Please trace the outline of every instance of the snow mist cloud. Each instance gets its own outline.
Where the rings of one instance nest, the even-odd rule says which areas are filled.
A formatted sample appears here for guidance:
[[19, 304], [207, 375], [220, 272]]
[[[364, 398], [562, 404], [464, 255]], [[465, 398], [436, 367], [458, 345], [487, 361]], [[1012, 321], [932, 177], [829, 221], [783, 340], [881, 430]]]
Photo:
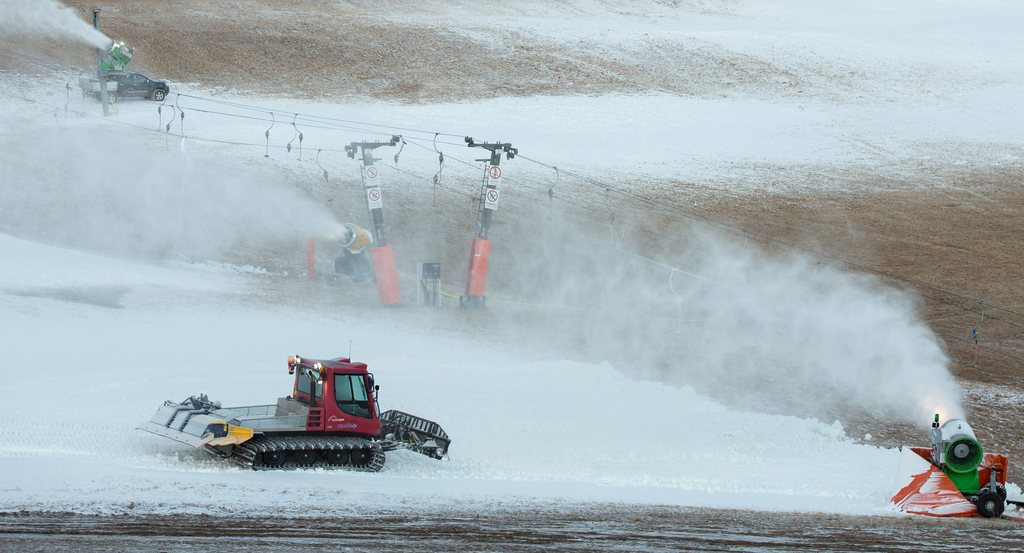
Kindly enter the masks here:
[[627, 247], [632, 252], [667, 262], [661, 266], [611, 247], [607, 232], [550, 226], [531, 230], [530, 250], [514, 251], [521, 290], [548, 290], [546, 300], [578, 307], [584, 316], [560, 323], [563, 327], [546, 332], [583, 345], [593, 356], [609, 359], [621, 370], [692, 387], [723, 402], [745, 410], [832, 418], [858, 411], [880, 419], [927, 425], [936, 411], [946, 418], [964, 416], [960, 390], [949, 370], [950, 361], [937, 337], [919, 317], [919, 300], [912, 292], [892, 288], [875, 277], [821, 265], [805, 254], [765, 252], [760, 246], [692, 227], [647, 229], [646, 237]]
[[329, 211], [282, 182], [281, 175], [244, 166], [239, 162], [193, 153], [179, 146], [180, 138], [173, 138], [164, 150], [164, 138], [99, 129], [46, 133], [43, 140], [29, 142], [13, 138], [0, 143], [0, 205], [5, 206], [0, 231], [105, 253], [132, 256], [197, 259], [230, 259], [232, 253], [276, 249], [301, 255], [307, 236], [332, 236], [340, 229]]
[[0, 20], [0, 35], [16, 36], [27, 35], [39, 35], [60, 38], [66, 38], [85, 43], [97, 48], [107, 49], [113, 41], [82, 19], [77, 11], [62, 4], [55, 0], [5, 0]]

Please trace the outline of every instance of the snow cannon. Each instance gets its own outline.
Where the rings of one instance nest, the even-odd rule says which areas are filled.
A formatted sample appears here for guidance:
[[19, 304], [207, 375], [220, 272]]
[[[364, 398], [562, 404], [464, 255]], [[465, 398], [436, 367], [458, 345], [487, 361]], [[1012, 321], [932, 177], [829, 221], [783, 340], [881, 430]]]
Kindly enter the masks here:
[[963, 494], [973, 494], [979, 492], [978, 468], [984, 457], [982, 448], [969, 424], [961, 419], [952, 419], [940, 426], [937, 414], [932, 425], [932, 441], [931, 462], [941, 468]]
[[105, 53], [100, 63], [100, 67], [105, 71], [124, 71], [133, 57], [133, 49], [128, 46], [123, 42], [113, 41], [111, 45]]
[[[1001, 516], [1007, 503], [1006, 478], [1008, 460], [1006, 456], [984, 452], [970, 425], [963, 419], [952, 419], [940, 425], [939, 415], [936, 413], [932, 426], [932, 448], [916, 447], [902, 447], [891, 503], [898, 510], [913, 514], [942, 517], [963, 517], [979, 515], [986, 518]], [[1022, 503], [1009, 501], [1018, 505]]]

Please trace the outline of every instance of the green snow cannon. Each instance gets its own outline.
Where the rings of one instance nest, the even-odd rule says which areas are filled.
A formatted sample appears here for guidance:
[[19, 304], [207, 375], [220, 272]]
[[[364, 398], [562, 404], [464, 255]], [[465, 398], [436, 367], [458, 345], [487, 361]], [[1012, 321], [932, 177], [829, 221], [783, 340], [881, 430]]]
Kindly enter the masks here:
[[936, 414], [932, 427], [932, 462], [942, 469], [964, 495], [976, 494], [980, 491], [978, 469], [984, 457], [982, 448], [969, 424], [961, 419], [952, 419], [939, 426], [939, 415]]
[[124, 71], [126, 67], [133, 57], [133, 50], [124, 43], [115, 41], [111, 45], [103, 57], [100, 63], [100, 67], [105, 71]]

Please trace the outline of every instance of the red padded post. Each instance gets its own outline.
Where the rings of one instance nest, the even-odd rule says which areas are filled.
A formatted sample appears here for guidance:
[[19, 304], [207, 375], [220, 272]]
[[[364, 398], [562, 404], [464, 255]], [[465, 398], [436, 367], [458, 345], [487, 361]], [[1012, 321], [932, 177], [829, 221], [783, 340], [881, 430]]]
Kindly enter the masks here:
[[472, 242], [465, 294], [467, 299], [471, 301], [482, 301], [485, 294], [486, 282], [489, 262], [490, 242], [488, 239], [475, 237]]
[[400, 300], [399, 280], [392, 246], [388, 244], [383, 246], [371, 248], [370, 253], [379, 293], [380, 302], [385, 305], [397, 304]]

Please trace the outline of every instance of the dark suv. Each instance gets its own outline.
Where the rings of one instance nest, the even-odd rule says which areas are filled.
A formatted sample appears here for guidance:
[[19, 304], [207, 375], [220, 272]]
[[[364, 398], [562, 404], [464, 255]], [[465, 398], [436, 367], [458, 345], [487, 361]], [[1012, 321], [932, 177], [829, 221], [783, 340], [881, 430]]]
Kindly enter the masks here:
[[108, 79], [118, 82], [116, 93], [116, 98], [137, 97], [151, 99], [155, 101], [163, 101], [169, 92], [169, 88], [166, 82], [153, 80], [143, 75], [137, 73], [121, 72], [107, 72]]

